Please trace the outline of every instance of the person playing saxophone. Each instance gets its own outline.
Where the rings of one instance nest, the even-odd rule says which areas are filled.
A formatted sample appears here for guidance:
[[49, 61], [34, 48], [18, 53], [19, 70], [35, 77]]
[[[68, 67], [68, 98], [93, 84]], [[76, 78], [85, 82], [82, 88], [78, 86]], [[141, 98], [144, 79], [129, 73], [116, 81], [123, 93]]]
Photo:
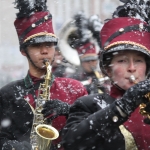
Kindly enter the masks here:
[[[43, 62], [46, 58], [49, 62], [51, 66], [54, 58], [55, 48], [57, 44], [58, 40], [53, 30], [52, 19], [52, 15], [48, 10], [46, 5], [46, 1], [38, 0], [16, 0], [15, 3], [18, 10], [17, 17], [14, 23], [17, 34], [19, 39], [20, 51], [23, 56], [27, 58], [29, 69], [25, 78], [12, 82], [6, 85], [0, 89], [0, 149], [7, 150], [31, 150], [30, 137], [32, 125], [33, 121], [34, 111], [38, 97], [38, 92], [40, 85], [44, 82], [46, 73], [46, 66]], [[73, 103], [76, 99], [84, 95], [88, 95], [86, 90], [81, 83], [75, 80], [66, 78], [56, 78], [52, 73], [49, 83], [49, 89], [50, 97], [48, 101], [44, 104], [42, 113], [45, 119], [55, 128], [60, 132], [64, 126], [69, 109], [69, 105]], [[62, 150], [63, 148], [61, 144], [61, 139], [59, 136], [57, 140], [53, 140], [50, 149], [53, 150]]]

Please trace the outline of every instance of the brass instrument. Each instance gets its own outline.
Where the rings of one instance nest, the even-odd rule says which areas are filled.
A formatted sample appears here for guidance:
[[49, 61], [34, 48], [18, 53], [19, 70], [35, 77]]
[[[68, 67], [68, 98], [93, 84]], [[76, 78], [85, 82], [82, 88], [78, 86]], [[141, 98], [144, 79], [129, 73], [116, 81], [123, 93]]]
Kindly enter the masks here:
[[[94, 70], [94, 73], [100, 84], [101, 84], [105, 81], [108, 79], [105, 80], [105, 79], [102, 74], [101, 74], [96, 70]], [[99, 89], [98, 88], [98, 93], [103, 93], [103, 91]]]
[[[103, 84], [105, 81], [109, 81], [110, 80], [109, 77], [105, 77], [102, 75], [103, 74], [99, 72], [96, 68], [92, 67], [91, 68], [93, 71], [99, 83], [99, 84]], [[98, 88], [98, 93], [103, 93], [103, 91], [99, 89]]]
[[43, 107], [41, 106], [48, 100], [50, 100], [50, 89], [51, 71], [51, 67], [48, 60], [44, 60], [44, 64], [46, 65], [47, 71], [45, 78], [45, 80], [43, 84], [40, 84], [39, 91], [38, 100], [37, 98], [35, 111], [32, 128], [30, 136], [30, 142], [32, 146], [33, 150], [48, 150], [50, 149], [51, 141], [57, 138], [58, 138], [59, 134], [57, 130], [53, 127], [52, 126], [47, 124], [44, 118], [42, 113], [41, 112]]
[[[103, 84], [105, 81], [109, 81], [110, 80], [109, 77], [102, 77], [98, 79], [99, 84]], [[91, 84], [92, 80], [91, 82], [92, 79], [88, 79], [88, 80], [81, 81], [81, 82], [83, 85], [87, 85]]]
[[[148, 111], [147, 113], [145, 109], [147, 105], [144, 103], [142, 103], [138, 106], [140, 107], [140, 111], [139, 111], [141, 115], [145, 116], [150, 119], [150, 114]], [[130, 81], [136, 84], [137, 82], [134, 76], [135, 75], [131, 75], [130, 77]], [[150, 101], [150, 93], [148, 93], [144, 96]]]
[[60, 37], [59, 44], [60, 45], [58, 45], [60, 49], [61, 53], [68, 62], [76, 66], [80, 66], [80, 60], [77, 50], [73, 47], [71, 46], [74, 40], [78, 38], [79, 35], [77, 33], [77, 28], [75, 24], [75, 21], [71, 19], [71, 21], [70, 19], [67, 23], [66, 22], [63, 26], [59, 34], [59, 39]]

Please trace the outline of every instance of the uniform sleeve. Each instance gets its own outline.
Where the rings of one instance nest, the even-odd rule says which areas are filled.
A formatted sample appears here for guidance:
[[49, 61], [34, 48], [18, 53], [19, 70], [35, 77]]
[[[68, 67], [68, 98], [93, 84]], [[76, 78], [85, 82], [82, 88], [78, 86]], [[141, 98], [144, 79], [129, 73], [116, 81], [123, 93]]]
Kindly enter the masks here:
[[0, 148], [1, 150], [3, 146], [9, 144], [7, 143], [14, 142], [11, 144], [19, 144], [19, 142], [25, 141], [29, 141], [29, 137], [31, 125], [32, 124], [31, 120], [33, 117], [33, 113], [32, 115], [30, 107], [25, 100], [21, 98], [15, 97], [10, 93], [13, 91], [12, 88], [8, 88], [8, 87], [0, 90], [0, 131]]
[[88, 95], [88, 93], [86, 89], [80, 81], [75, 80], [74, 79], [72, 83], [74, 86], [74, 88], [77, 92], [77, 98]]
[[[90, 145], [93, 145], [94, 141], [98, 139], [100, 143], [104, 141], [105, 139], [111, 135], [113, 131], [112, 128], [118, 128], [123, 122], [127, 120], [127, 118], [125, 118], [121, 117], [114, 103], [111, 104], [103, 109], [97, 106], [97, 103], [94, 102], [94, 97], [89, 96], [85, 96], [83, 97], [78, 99], [72, 106], [70, 110], [69, 118], [68, 119], [65, 127], [63, 130], [62, 139], [63, 137], [63, 143], [65, 150], [74, 150], [78, 149], [78, 150], [82, 149], [89, 150]], [[115, 118], [119, 118], [116, 122]]]
[[12, 134], [8, 134], [10, 133], [5, 131], [5, 126], [4, 128], [5, 124], [9, 123], [9, 119], [5, 117], [6, 113], [5, 114], [4, 109], [6, 111], [9, 109], [4, 108], [3, 103], [3, 99], [1, 89], [0, 92], [0, 124], [1, 122], [0, 127], [0, 148], [2, 148], [3, 144], [9, 140], [9, 139], [13, 139], [14, 138], [10, 135]]

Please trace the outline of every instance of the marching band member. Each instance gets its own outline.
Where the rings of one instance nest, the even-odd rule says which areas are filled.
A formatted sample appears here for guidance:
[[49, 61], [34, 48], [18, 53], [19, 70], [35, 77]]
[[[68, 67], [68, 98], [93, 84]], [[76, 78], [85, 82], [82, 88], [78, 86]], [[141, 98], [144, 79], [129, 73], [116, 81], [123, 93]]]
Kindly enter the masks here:
[[98, 57], [98, 53], [97, 55], [96, 49], [94, 44], [90, 42], [89, 42], [77, 48], [78, 53], [79, 55], [81, 64], [80, 67], [78, 67], [76, 71], [70, 78], [73, 78], [77, 80], [81, 81], [86, 88], [89, 95], [90, 94], [98, 93], [97, 78], [95, 74], [95, 71], [97, 71], [101, 78], [101, 73], [98, 67], [98, 61], [99, 63]]
[[[29, 69], [27, 76], [23, 79], [18, 80], [10, 83], [6, 85], [0, 89], [0, 149], [5, 150], [31, 150], [30, 138], [32, 125], [34, 115], [33, 111], [39, 98], [38, 95], [39, 85], [44, 82], [44, 77], [46, 73], [46, 68], [43, 63], [46, 58], [49, 62], [51, 64], [53, 60], [55, 51], [55, 47], [57, 44], [58, 40], [53, 30], [52, 21], [52, 17], [51, 13], [47, 10], [46, 1], [36, 0], [15, 0], [16, 8], [20, 10], [17, 14], [17, 17], [14, 23], [19, 38], [20, 50], [21, 54], [27, 58]], [[80, 82], [73, 79], [65, 78], [56, 78], [52, 74], [48, 87], [50, 86], [50, 90], [48, 90], [50, 97], [44, 105], [41, 113], [47, 121], [52, 121], [52, 126], [60, 132], [64, 125], [66, 121], [66, 117], [68, 114], [70, 106], [76, 99], [82, 96], [87, 94], [87, 92], [83, 85]], [[50, 150], [64, 150], [60, 143], [61, 139], [60, 137], [52, 142], [51, 145]], [[35, 124], [38, 122], [34, 122]]]
[[[103, 78], [102, 74], [99, 68], [98, 63], [99, 63], [98, 56], [100, 49], [97, 39], [99, 39], [99, 33], [103, 25], [100, 20], [98, 16], [96, 15], [91, 16], [89, 19], [87, 19], [82, 11], [80, 11], [73, 17], [75, 24], [77, 28], [76, 34], [78, 35], [75, 40], [72, 38], [74, 42], [72, 42], [73, 47], [75, 48], [78, 53], [80, 61], [80, 67], [77, 67], [76, 72], [71, 75], [70, 75], [67, 77], [73, 78], [80, 81], [86, 88], [88, 92], [88, 94], [92, 94], [101, 92], [103, 92], [99, 89], [101, 85], [100, 83], [98, 87], [99, 79], [99, 78]], [[104, 86], [103, 88], [101, 86], [101, 90], [102, 89], [104, 90]]]
[[[112, 149], [117, 150], [148, 150], [150, 147], [150, 126], [144, 122], [145, 116], [141, 115], [139, 111], [141, 111], [141, 104], [146, 104], [145, 109], [148, 111], [149, 100], [145, 95], [150, 92], [150, 81], [147, 77], [150, 65], [150, 44], [149, 9], [149, 1], [138, 0], [136, 1], [128, 0], [130, 1], [124, 1], [124, 6], [119, 6], [113, 15], [113, 18], [108, 20], [104, 25], [100, 33], [101, 45], [103, 50], [100, 56], [100, 65], [102, 72], [111, 78], [112, 84], [110, 94], [105, 93], [86, 96], [80, 98], [71, 106], [69, 116], [65, 127], [63, 130], [63, 143], [65, 150], [108, 150]], [[146, 117], [149, 117], [150, 112], [148, 112]]]

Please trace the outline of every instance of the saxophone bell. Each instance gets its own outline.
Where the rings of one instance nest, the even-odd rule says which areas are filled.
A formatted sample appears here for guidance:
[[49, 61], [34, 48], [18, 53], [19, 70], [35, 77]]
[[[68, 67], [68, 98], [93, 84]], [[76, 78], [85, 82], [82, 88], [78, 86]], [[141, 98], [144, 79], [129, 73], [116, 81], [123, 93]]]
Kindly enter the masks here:
[[49, 150], [51, 145], [51, 141], [57, 139], [59, 135], [58, 131], [53, 127], [50, 125], [44, 124], [40, 124], [36, 126], [35, 131], [38, 136], [37, 140], [38, 146], [36, 146], [37, 150]]

